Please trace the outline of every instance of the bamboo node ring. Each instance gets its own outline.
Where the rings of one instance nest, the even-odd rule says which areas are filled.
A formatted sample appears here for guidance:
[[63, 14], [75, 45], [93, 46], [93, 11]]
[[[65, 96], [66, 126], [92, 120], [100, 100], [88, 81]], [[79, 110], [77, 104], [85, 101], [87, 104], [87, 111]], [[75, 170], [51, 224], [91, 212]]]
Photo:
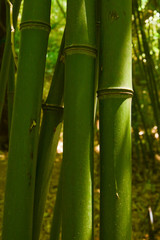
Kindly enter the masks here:
[[97, 96], [99, 99], [108, 97], [111, 98], [117, 97], [120, 98], [129, 98], [133, 97], [133, 91], [132, 89], [119, 87], [120, 88], [116, 87], [111, 88], [101, 89], [97, 91]]
[[92, 56], [92, 57], [96, 58], [97, 54], [97, 50], [94, 46], [79, 44], [71, 44], [73, 45], [66, 46], [64, 50], [65, 55], [81, 54], [84, 54], [88, 56]]
[[49, 32], [50, 32], [51, 28], [49, 24], [44, 22], [36, 21], [25, 21], [27, 22], [22, 22], [20, 25], [20, 30], [29, 29], [38, 29], [43, 30]]
[[64, 107], [59, 105], [53, 104], [43, 103], [42, 106], [43, 111], [46, 110], [50, 111], [59, 110], [63, 110], [64, 108]]

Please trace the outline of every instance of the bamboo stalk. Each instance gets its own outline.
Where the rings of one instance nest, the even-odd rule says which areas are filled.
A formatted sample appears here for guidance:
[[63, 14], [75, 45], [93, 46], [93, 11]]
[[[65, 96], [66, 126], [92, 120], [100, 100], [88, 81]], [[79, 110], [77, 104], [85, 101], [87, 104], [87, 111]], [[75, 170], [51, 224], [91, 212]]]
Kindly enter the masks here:
[[64, 55], [63, 57], [64, 43], [64, 35], [62, 41], [56, 66], [51, 85], [48, 97], [45, 104], [43, 104], [43, 117], [41, 129], [39, 145], [38, 150], [37, 167], [36, 174], [35, 193], [34, 206], [33, 232], [33, 240], [39, 239], [40, 229], [44, 212], [45, 202], [49, 184], [50, 176], [52, 172], [56, 151], [62, 124], [63, 114], [63, 109], [62, 104], [63, 106], [64, 80], [64, 65], [63, 61]]
[[103, 240], [109, 239], [120, 240], [131, 240], [131, 113], [131, 99], [133, 92], [132, 93], [131, 72], [131, 0], [109, 1], [101, 0], [101, 38], [100, 61], [100, 76], [98, 96], [99, 98], [100, 124], [100, 239]]
[[66, 14], [63, 8], [63, 7], [59, 1], [60, 0], [56, 0], [58, 6], [62, 13], [64, 17], [65, 18], [66, 18]]
[[[5, 96], [7, 83], [8, 81], [10, 69], [10, 62], [12, 57], [11, 44], [11, 33], [10, 18], [14, 19], [13, 20], [13, 25], [15, 29], [16, 27], [18, 14], [21, 2], [21, 0], [14, 0], [13, 11], [13, 15], [10, 15], [10, 7], [7, 1], [6, 4], [6, 9], [7, 27], [6, 40], [5, 45], [2, 62], [0, 74], [0, 97], [1, 95], [0, 102], [0, 120], [1, 118], [4, 102]], [[13, 1], [11, 1], [11, 4], [13, 4]]]
[[42, 94], [46, 54], [48, 39], [50, 28], [49, 24], [50, 16], [50, 1], [25, 0], [24, 3], [22, 21], [20, 29], [21, 29], [21, 37], [19, 58], [17, 78], [16, 91], [14, 103], [10, 139], [8, 165], [4, 212], [3, 227], [3, 232], [2, 239], [5, 240], [32, 240], [32, 235], [34, 192], [36, 165], [38, 141], [39, 128]]
[[152, 163], [153, 169], [155, 164], [155, 159], [154, 154], [155, 156], [153, 149], [153, 145], [149, 135], [145, 119], [144, 115], [141, 108], [139, 99], [136, 89], [135, 91], [135, 87], [133, 84], [134, 88], [134, 92], [135, 102], [137, 106], [137, 108], [139, 112], [143, 126], [145, 130], [146, 139], [147, 141], [150, 153], [150, 157], [152, 158]]
[[96, 9], [94, 0], [77, 0], [79, 1], [68, 0], [67, 5], [66, 41], [65, 42], [65, 79], [64, 102], [64, 156], [62, 196], [62, 239], [65, 240], [75, 239], [80, 240], [88, 240], [92, 239], [92, 185], [93, 139], [93, 127], [94, 109], [95, 67], [94, 69], [96, 55], [95, 42]]
[[0, 104], [0, 119], [1, 121], [2, 112], [4, 104], [6, 89], [7, 82], [8, 76], [8, 72], [9, 64], [11, 56], [10, 38], [10, 33], [7, 33], [7, 35], [5, 45], [3, 56], [1, 68], [0, 75], [0, 97], [1, 95]]
[[160, 115], [159, 108], [159, 98], [157, 90], [157, 85], [153, 69], [153, 61], [149, 52], [149, 47], [146, 38], [145, 32], [144, 32], [142, 23], [140, 13], [138, 9], [138, 5], [137, 1], [134, 1], [133, 7], [135, 19], [134, 21], [137, 34], [137, 39], [140, 53], [142, 54], [141, 51], [141, 44], [139, 39], [138, 28], [137, 24], [136, 23], [136, 19], [138, 19], [140, 29], [141, 33], [142, 41], [143, 48], [146, 56], [146, 64], [145, 64], [142, 62], [146, 79], [147, 85], [148, 90], [152, 105], [154, 115], [158, 128], [158, 132], [159, 130]]
[[0, 0], [0, 67], [1, 69], [1, 65], [3, 54], [4, 48], [6, 36], [6, 7], [5, 2], [4, 0]]
[[12, 119], [13, 105], [14, 99], [15, 83], [15, 67], [14, 63], [13, 56], [11, 56], [9, 67], [8, 78], [8, 87], [7, 91], [8, 103], [8, 126], [9, 134], [10, 136], [11, 123]]

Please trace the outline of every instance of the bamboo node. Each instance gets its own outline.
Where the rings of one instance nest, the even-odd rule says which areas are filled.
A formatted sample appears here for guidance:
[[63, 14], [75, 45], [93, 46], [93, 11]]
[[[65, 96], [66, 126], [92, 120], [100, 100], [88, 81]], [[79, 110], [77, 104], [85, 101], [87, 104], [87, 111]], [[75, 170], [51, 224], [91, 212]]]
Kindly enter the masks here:
[[117, 97], [120, 98], [129, 98], [133, 97], [133, 90], [128, 88], [122, 88], [115, 87], [111, 88], [101, 89], [97, 91], [97, 97], [100, 99], [108, 97], [111, 98]]
[[75, 45], [77, 44], [74, 44], [70, 45], [66, 47], [65, 47], [64, 51], [65, 55], [81, 54], [84, 54], [88, 56], [92, 56], [92, 57], [96, 58], [97, 54], [97, 50], [94, 46], [79, 44]]
[[29, 29], [38, 29], [43, 30], [49, 32], [50, 32], [51, 28], [50, 25], [44, 22], [36, 21], [25, 21], [27, 22], [22, 22], [20, 25], [20, 30]]
[[64, 108], [64, 107], [59, 105], [53, 104], [43, 103], [42, 106], [43, 112], [44, 110], [48, 111], [61, 110], [65, 109]]

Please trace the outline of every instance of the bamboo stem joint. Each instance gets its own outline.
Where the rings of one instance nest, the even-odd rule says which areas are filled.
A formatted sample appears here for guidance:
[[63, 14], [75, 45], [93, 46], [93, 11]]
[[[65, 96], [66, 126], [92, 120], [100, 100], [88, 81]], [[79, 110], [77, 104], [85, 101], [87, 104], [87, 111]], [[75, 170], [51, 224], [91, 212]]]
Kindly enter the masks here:
[[76, 45], [74, 44], [72, 45], [68, 45], [70, 46], [65, 47], [64, 51], [65, 55], [79, 54], [83, 54], [94, 57], [95, 59], [97, 55], [97, 49], [94, 47], [89, 45], [77, 44]]
[[115, 97], [122, 98], [128, 98], [133, 97], [133, 90], [128, 88], [120, 88], [115, 87], [111, 88], [101, 89], [97, 91], [97, 95], [99, 99], [106, 98], [106, 97], [109, 98], [107, 97], [111, 98]]
[[27, 21], [25, 22], [24, 22], [20, 24], [20, 30], [29, 29], [38, 29], [43, 30], [49, 32], [50, 32], [51, 28], [50, 25], [44, 22], [36, 21]]
[[62, 110], [63, 112], [64, 108], [64, 107], [59, 105], [53, 104], [49, 104], [46, 103], [42, 104], [42, 106], [43, 112], [45, 110], [54, 111], [55, 109], [58, 110]]

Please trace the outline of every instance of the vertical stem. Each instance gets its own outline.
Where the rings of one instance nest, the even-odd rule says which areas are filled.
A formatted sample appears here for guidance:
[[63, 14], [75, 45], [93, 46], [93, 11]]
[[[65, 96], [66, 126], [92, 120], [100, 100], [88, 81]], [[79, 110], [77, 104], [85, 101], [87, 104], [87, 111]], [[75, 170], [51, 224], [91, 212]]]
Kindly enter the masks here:
[[50, 1], [43, 0], [39, 2], [35, 0], [25, 0], [24, 3], [22, 21], [20, 29], [21, 29], [21, 36], [19, 58], [15, 98], [14, 103], [10, 139], [8, 163], [7, 181], [6, 186], [5, 202], [3, 226], [3, 234], [2, 239], [5, 240], [32, 240], [32, 234], [33, 210], [36, 164], [39, 128], [42, 94], [47, 46], [48, 42], [48, 37], [50, 29], [49, 23], [50, 17]]
[[140, 103], [137, 92], [134, 86], [134, 91], [135, 103], [137, 106], [137, 108], [139, 112], [142, 122], [143, 126], [145, 130], [146, 139], [148, 144], [149, 149], [152, 160], [152, 164], [153, 168], [155, 164], [155, 159], [154, 154], [152, 140], [151, 142], [150, 136], [148, 132], [147, 126], [146, 124], [145, 117], [142, 111]]
[[100, 76], [98, 96], [99, 98], [100, 124], [100, 206], [100, 239], [103, 240], [109, 239], [120, 240], [131, 240], [131, 99], [132, 93], [131, 70], [131, 0], [122, 0], [118, 1], [114, 0], [111, 1], [101, 0], [101, 36], [100, 59]]
[[0, 69], [1, 67], [2, 58], [3, 54], [4, 48], [6, 36], [6, 11], [5, 0], [0, 0]]
[[7, 91], [8, 97], [8, 122], [9, 136], [10, 134], [11, 124], [12, 118], [13, 106], [14, 98], [15, 82], [15, 67], [13, 57], [13, 55], [10, 60], [9, 68], [8, 77], [8, 93]]
[[64, 158], [62, 198], [62, 240], [69, 240], [73, 239], [78, 240], [92, 240], [92, 185], [93, 137], [94, 102], [95, 74], [95, 67], [94, 69], [96, 55], [95, 42], [95, 31], [96, 15], [95, 0], [80, 0], [76, 1], [72, 0], [68, 0], [67, 5], [67, 14], [65, 50], [66, 55], [65, 60], [65, 80], [64, 103]]
[[137, 0], [135, 0], [133, 6], [134, 13], [135, 19], [134, 21], [137, 34], [138, 45], [139, 47], [140, 53], [141, 51], [139, 36], [138, 31], [138, 27], [136, 23], [136, 18], [138, 19], [140, 31], [141, 31], [142, 41], [143, 47], [146, 57], [147, 62], [145, 64], [142, 62], [147, 83], [147, 86], [149, 94], [152, 104], [153, 111], [155, 119], [156, 122], [158, 127], [158, 132], [159, 130], [160, 117], [159, 106], [159, 98], [158, 94], [157, 83], [155, 79], [155, 74], [153, 68], [153, 61], [149, 51], [149, 47], [147, 42], [146, 37], [145, 31], [144, 31], [140, 13], [138, 9], [138, 4]]
[[64, 55], [63, 57], [64, 45], [64, 35], [63, 38], [56, 66], [51, 85], [49, 93], [46, 102], [43, 106], [43, 117], [40, 136], [38, 151], [37, 165], [36, 174], [35, 193], [34, 206], [33, 232], [33, 239], [38, 240], [39, 238], [40, 231], [44, 210], [50, 177], [53, 168], [54, 160], [56, 153], [57, 145], [62, 124], [61, 124], [63, 117], [63, 110], [62, 103], [63, 105], [64, 81], [64, 65], [63, 61]]
[[10, 21], [10, 17], [13, 17], [13, 20], [14, 28], [16, 28], [18, 14], [21, 1], [22, 0], [16, 0], [14, 1], [13, 10], [13, 16], [10, 16], [9, 4], [6, 0], [6, 11], [7, 27], [6, 40], [5, 45], [2, 62], [0, 74], [0, 97], [1, 95], [0, 102], [0, 120], [1, 118], [4, 102], [5, 96], [7, 83], [8, 81], [10, 69], [10, 59], [12, 58], [11, 43], [11, 36]]

